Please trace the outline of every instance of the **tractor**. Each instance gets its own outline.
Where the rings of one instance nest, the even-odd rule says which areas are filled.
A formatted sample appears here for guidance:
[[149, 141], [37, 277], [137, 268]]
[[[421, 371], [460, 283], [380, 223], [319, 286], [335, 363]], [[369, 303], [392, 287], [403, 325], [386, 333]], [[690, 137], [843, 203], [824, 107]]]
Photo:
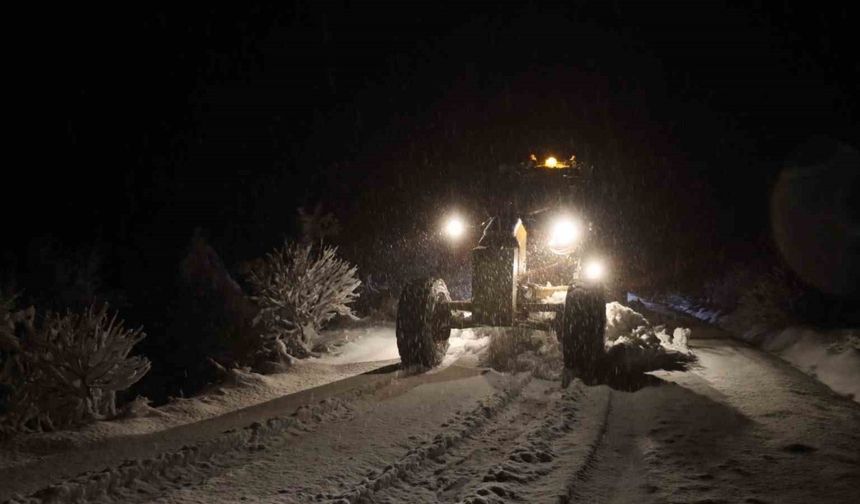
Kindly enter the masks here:
[[[445, 282], [439, 278], [420, 278], [407, 283], [401, 292], [396, 319], [396, 339], [403, 366], [430, 368], [440, 365], [446, 353], [451, 330], [482, 326], [521, 327], [552, 331], [556, 334], [561, 346], [566, 376], [575, 376], [587, 381], [594, 380], [604, 351], [606, 263], [595, 254], [592, 225], [582, 218], [581, 205], [585, 184], [593, 170], [572, 157], [562, 161], [551, 156], [540, 162], [533, 154], [528, 162], [501, 169], [497, 179], [506, 181], [502, 201], [495, 204], [493, 214], [480, 225], [480, 239], [471, 251], [471, 299], [452, 300]], [[452, 240], [461, 239], [469, 226], [460, 215], [451, 215], [442, 227], [443, 235]]]

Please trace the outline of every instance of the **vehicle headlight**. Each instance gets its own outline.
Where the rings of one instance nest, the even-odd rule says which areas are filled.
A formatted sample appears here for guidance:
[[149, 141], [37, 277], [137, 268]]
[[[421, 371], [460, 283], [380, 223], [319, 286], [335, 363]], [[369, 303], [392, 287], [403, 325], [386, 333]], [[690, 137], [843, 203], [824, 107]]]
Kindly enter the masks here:
[[586, 280], [591, 281], [599, 281], [604, 279], [607, 274], [607, 268], [604, 260], [593, 258], [586, 261], [583, 268], [583, 273]]
[[560, 160], [553, 156], [547, 156], [542, 163], [538, 162], [537, 158], [533, 153], [530, 157], [531, 161], [538, 167], [545, 168], [552, 170], [559, 169], [564, 169], [569, 168], [573, 165], [574, 159], [567, 161]]
[[580, 240], [582, 232], [582, 225], [578, 220], [567, 217], [561, 217], [552, 223], [549, 236], [549, 246], [552, 251], [557, 254], [567, 254], [571, 253]]
[[459, 215], [455, 215], [448, 217], [443, 226], [443, 234], [448, 238], [455, 241], [460, 239], [466, 232], [466, 225], [464, 220]]

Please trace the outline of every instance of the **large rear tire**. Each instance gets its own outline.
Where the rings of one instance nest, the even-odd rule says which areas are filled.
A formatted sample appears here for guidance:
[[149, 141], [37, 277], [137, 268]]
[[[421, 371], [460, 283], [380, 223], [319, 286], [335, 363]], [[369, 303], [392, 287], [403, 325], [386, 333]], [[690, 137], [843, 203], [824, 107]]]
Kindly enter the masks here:
[[570, 286], [567, 292], [561, 326], [561, 340], [564, 366], [572, 375], [580, 378], [587, 383], [593, 383], [599, 376], [600, 366], [604, 356], [604, 335], [606, 322], [605, 301], [605, 296], [602, 288], [598, 287]]
[[400, 297], [396, 320], [396, 336], [401, 362], [404, 366], [414, 366], [435, 367], [441, 363], [447, 351], [450, 332], [450, 310], [447, 305], [450, 300], [449, 292], [443, 280], [434, 278], [423, 278], [411, 282], [404, 287]]

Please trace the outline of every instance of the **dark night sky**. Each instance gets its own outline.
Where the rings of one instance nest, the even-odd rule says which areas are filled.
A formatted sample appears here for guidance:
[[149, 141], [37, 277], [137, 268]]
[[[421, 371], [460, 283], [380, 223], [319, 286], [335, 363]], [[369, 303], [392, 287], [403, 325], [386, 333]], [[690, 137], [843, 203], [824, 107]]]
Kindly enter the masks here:
[[847, 7], [821, 8], [819, 4], [662, 2], [658, 3], [586, 2], [504, 4], [471, 3], [455, 8], [440, 3], [280, 2], [273, 5], [235, 8], [145, 7], [84, 8], [28, 17], [29, 37], [22, 39], [19, 81], [30, 112], [22, 127], [28, 151], [15, 169], [7, 165], [4, 211], [13, 221], [4, 252], [21, 263], [29, 238], [48, 233], [71, 245], [101, 240], [112, 250], [118, 283], [129, 283], [128, 272], [175, 261], [195, 226], [204, 226], [229, 263], [259, 254], [295, 230], [295, 208], [321, 200], [347, 224], [346, 241], [372, 226], [371, 217], [395, 229], [425, 224], [433, 201], [448, 201], [479, 190], [475, 183], [502, 163], [520, 160], [531, 151], [572, 149], [599, 159], [622, 160], [613, 173], [642, 181], [642, 189], [666, 188], [654, 198], [682, 195], [677, 208], [668, 203], [663, 218], [712, 228], [708, 240], [747, 241], [765, 230], [768, 190], [788, 150], [812, 133], [825, 133], [855, 144], [858, 137], [858, 57], [849, 43], [855, 39], [856, 11]]

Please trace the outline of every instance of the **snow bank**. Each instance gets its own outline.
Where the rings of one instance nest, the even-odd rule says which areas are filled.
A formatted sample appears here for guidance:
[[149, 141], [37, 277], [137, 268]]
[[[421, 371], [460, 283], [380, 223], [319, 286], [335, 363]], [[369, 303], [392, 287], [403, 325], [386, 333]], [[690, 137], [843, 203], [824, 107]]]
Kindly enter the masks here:
[[605, 338], [607, 342], [614, 342], [623, 336], [627, 336], [634, 332], [638, 327], [649, 327], [650, 323], [644, 316], [625, 306], [617, 302], [611, 302], [606, 305], [606, 325]]
[[679, 352], [689, 353], [690, 351], [688, 343], [692, 330], [688, 328], [676, 327], [673, 331], [671, 337], [666, 333], [665, 328], [661, 328], [656, 334], [660, 341], [662, 346], [667, 349]]
[[399, 360], [393, 324], [343, 329], [321, 334], [333, 345], [338, 344], [336, 354], [318, 359], [297, 360], [286, 373], [265, 375], [233, 368], [224, 381], [191, 398], [173, 398], [163, 406], [151, 407], [145, 399], [139, 398], [125, 406], [123, 418], [93, 423], [76, 430], [26, 434], [12, 439], [0, 445], [0, 469], [28, 463], [38, 459], [47, 447], [70, 449], [87, 446], [107, 439], [147, 434], [201, 421], [269, 401], [276, 398], [358, 375]]
[[794, 326], [776, 329], [762, 325], [759, 318], [742, 310], [726, 314], [678, 295], [669, 295], [663, 303], [645, 300], [629, 292], [628, 299], [639, 300], [648, 307], [665, 308], [684, 313], [702, 321], [718, 326], [733, 336], [774, 354], [828, 386], [837, 393], [860, 402], [860, 329], [849, 329], [827, 330], [812, 327]]
[[[561, 351], [555, 333], [524, 328], [478, 327], [452, 331], [449, 341], [449, 349], [440, 367], [443, 368], [455, 363], [468, 366], [486, 366], [502, 371], [529, 371], [540, 378], [553, 380], [560, 377], [562, 370]], [[605, 341], [610, 367], [618, 372], [635, 373], [652, 371], [657, 369], [680, 370], [695, 359], [687, 344], [691, 330], [684, 328], [675, 328], [672, 332], [662, 325], [654, 327], [642, 314], [616, 302], [606, 304], [607, 321], [605, 335]]]
[[607, 322], [605, 334], [605, 344], [609, 368], [632, 375], [657, 370], [685, 370], [696, 358], [689, 349], [688, 342], [691, 332], [689, 328], [676, 327], [670, 335], [665, 326], [659, 325], [655, 327], [641, 314], [617, 302], [611, 302], [606, 305], [606, 314]]
[[781, 330], [771, 331], [760, 336], [760, 347], [779, 356], [799, 369], [814, 377], [838, 393], [860, 402], [860, 330], [843, 330], [823, 331], [806, 327], [790, 327]]
[[690, 353], [688, 342], [691, 332], [689, 328], [675, 327], [671, 335], [667, 332], [667, 328], [661, 324], [653, 328], [650, 322], [641, 314], [628, 307], [616, 302], [606, 304], [606, 314], [607, 322], [605, 334], [605, 340], [607, 348], [624, 343], [629, 344], [633, 342], [650, 346], [659, 345], [665, 350], [686, 353]]
[[456, 362], [463, 364], [475, 365], [479, 365], [484, 362], [492, 340], [495, 338], [503, 337], [508, 330], [504, 328], [490, 327], [479, 327], [459, 330], [452, 330], [449, 340], [449, 347], [445, 357], [440, 367], [446, 367]]

